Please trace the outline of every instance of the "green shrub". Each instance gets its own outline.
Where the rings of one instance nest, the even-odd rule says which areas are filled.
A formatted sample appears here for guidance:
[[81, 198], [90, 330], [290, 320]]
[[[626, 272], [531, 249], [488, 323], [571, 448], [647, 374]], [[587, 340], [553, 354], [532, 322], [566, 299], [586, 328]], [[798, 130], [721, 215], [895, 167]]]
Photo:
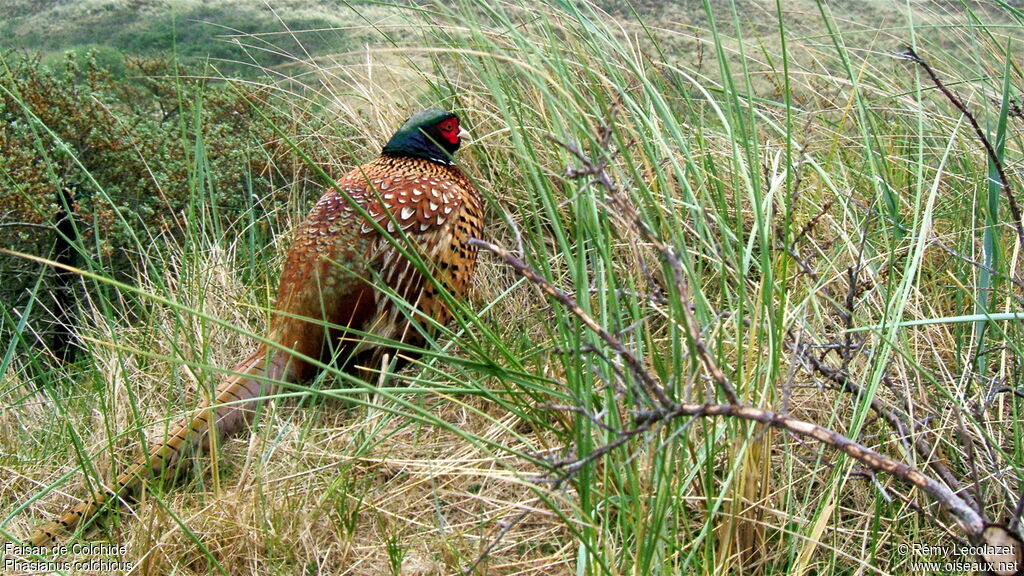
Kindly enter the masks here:
[[[58, 236], [55, 226], [66, 209], [73, 211], [77, 225], [71, 238], [78, 266], [99, 268], [121, 281], [131, 281], [136, 269], [155, 266], [150, 255], [164, 243], [180, 241], [185, 227], [199, 225], [218, 235], [237, 222], [264, 221], [263, 212], [297, 194], [304, 198], [310, 181], [304, 163], [285, 161], [293, 152], [281, 143], [275, 128], [296, 121], [294, 108], [279, 106], [273, 88], [254, 84], [210, 82], [164, 59], [130, 58], [112, 62], [112, 52], [67, 53], [60, 66], [46, 65], [40, 57], [18, 53], [0, 56], [0, 246], [29, 254], [52, 258]], [[5, 278], [0, 295], [8, 305], [9, 320], [19, 316], [32, 296], [43, 299], [34, 319], [45, 323], [53, 308], [53, 270], [19, 258], [0, 255], [0, 272]], [[256, 252], [266, 239], [258, 236], [267, 226], [250, 231], [250, 248]], [[45, 324], [32, 330], [44, 340], [50, 329]], [[303, 121], [318, 124], [316, 117], [308, 114]], [[61, 191], [72, 205], [65, 207]]]

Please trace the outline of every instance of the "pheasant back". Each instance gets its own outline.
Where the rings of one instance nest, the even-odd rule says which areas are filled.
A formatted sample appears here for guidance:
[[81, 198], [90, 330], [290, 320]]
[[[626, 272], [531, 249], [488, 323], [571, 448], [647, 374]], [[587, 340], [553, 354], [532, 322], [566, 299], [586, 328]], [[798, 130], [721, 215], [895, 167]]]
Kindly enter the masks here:
[[[439, 294], [438, 285], [457, 297], [466, 294], [478, 255], [468, 240], [481, 235], [482, 205], [473, 185], [457, 167], [421, 159], [385, 155], [349, 173], [316, 204], [297, 234], [283, 269], [275, 314], [271, 321], [270, 338], [309, 357], [372, 369], [387, 349], [355, 335], [360, 332], [373, 334], [374, 341], [393, 340], [419, 347], [423, 342], [422, 334], [410, 325], [408, 313], [396, 303], [396, 297], [439, 325], [450, 320], [450, 313]], [[293, 356], [288, 374], [301, 380], [310, 376], [316, 369], [307, 362]]]

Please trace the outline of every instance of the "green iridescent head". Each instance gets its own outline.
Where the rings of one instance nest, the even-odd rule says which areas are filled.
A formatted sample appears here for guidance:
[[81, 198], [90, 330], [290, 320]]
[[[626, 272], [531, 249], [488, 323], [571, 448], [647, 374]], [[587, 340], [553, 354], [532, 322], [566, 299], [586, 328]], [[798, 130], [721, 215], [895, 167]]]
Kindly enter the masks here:
[[460, 127], [458, 117], [453, 113], [437, 109], [428, 109], [414, 115], [403, 124], [384, 147], [382, 153], [387, 155], [420, 157], [443, 164], [452, 164], [451, 157], [460, 146], [462, 137], [465, 133]]

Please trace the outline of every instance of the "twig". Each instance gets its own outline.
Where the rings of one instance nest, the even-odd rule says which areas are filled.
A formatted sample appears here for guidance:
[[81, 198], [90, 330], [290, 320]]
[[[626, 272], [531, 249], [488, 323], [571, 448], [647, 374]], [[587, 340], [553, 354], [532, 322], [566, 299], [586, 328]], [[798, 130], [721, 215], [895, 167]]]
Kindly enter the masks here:
[[547, 410], [576, 413], [582, 415], [599, 427], [615, 434], [622, 434], [623, 430], [610, 426], [603, 421], [598, 414], [594, 414], [587, 410], [578, 406], [547, 404], [542, 404], [537, 407]]
[[1020, 520], [1023, 513], [1024, 515], [1024, 492], [1023, 490], [1014, 509], [1014, 512], [1007, 528], [1016, 533], [1020, 531]]
[[524, 507], [522, 511], [506, 523], [495, 537], [488, 544], [481, 552], [474, 561], [467, 569], [463, 571], [463, 576], [468, 576], [473, 573], [477, 568], [490, 554], [502, 540], [513, 528], [524, 520], [532, 512], [532, 508]]
[[622, 358], [633, 374], [642, 382], [644, 391], [654, 400], [663, 407], [673, 405], [659, 384], [649, 373], [635, 355], [623, 345], [621, 341], [601, 326], [580, 307], [573, 297], [553, 285], [509, 251], [495, 244], [478, 239], [470, 239], [470, 244], [482, 249], [492, 251], [521, 275], [532, 282], [580, 320], [597, 335]]
[[[982, 262], [975, 260], [952, 248], [940, 240], [934, 239], [932, 243], [956, 258], [990, 274], [997, 276], [1002, 273]], [[1007, 275], [1007, 280], [1015, 285], [1024, 292], [1024, 280]]]
[[[844, 343], [818, 345], [828, 350], [835, 349], [842, 362], [839, 369], [830, 368], [823, 359], [813, 355], [810, 344], [803, 344], [789, 329], [789, 336], [794, 343], [789, 345], [812, 371], [821, 375], [855, 397], [861, 397], [864, 389], [849, 377], [848, 367], [852, 359], [851, 352], [863, 348], [863, 341], [854, 342], [849, 329], [853, 327], [853, 318], [858, 277], [863, 269], [867, 232], [862, 230], [857, 253], [857, 261], [855, 265], [847, 269], [848, 285], [844, 305], [840, 305], [829, 286], [823, 284], [820, 289], [826, 296], [825, 300], [837, 314], [844, 328]], [[967, 503], [978, 510], [977, 503], [969, 492], [965, 491], [957, 478], [948, 467], [934, 457], [935, 449], [924, 437], [919, 425], [909, 417], [910, 408], [903, 402], [903, 412], [888, 407], [877, 398], [873, 397], [870, 402], [870, 408], [916, 453], [939, 478], [956, 493], [961, 494]], [[784, 247], [786, 252], [811, 279], [818, 283], [820, 277], [797, 252], [795, 243]], [[888, 383], [889, 378], [886, 374], [882, 379]]]
[[54, 227], [49, 224], [45, 224], [26, 222], [0, 222], [0, 228], [13, 227], [19, 227], [36, 228], [50, 230]]
[[[661, 240], [641, 217], [629, 199], [613, 181], [607, 171], [606, 160], [602, 159], [595, 161], [581, 152], [578, 147], [549, 135], [550, 139], [567, 150], [579, 160], [583, 167], [567, 170], [567, 176], [574, 178], [590, 176], [606, 190], [611, 205], [619, 210], [620, 215], [631, 223], [644, 239], [652, 244], [672, 270], [673, 278], [679, 297], [683, 302], [681, 308], [685, 326], [691, 342], [706, 370], [730, 403], [739, 404], [739, 398], [734, 388], [705, 345], [699, 331], [696, 319], [689, 307], [691, 299], [681, 260], [673, 248]], [[607, 129], [602, 134], [602, 141], [606, 140], [605, 134], [611, 134]]]
[[995, 168], [999, 177], [999, 185], [1007, 197], [1014, 220], [1017, 234], [1020, 241], [1024, 245], [1024, 220], [1004, 169], [1003, 163], [985, 133], [981, 128], [974, 116], [966, 107], [961, 100], [944, 85], [928, 62], [916, 53], [909, 45], [900, 56], [921, 66], [929, 76], [933, 83], [960, 112], [965, 116], [984, 147], [990, 160]]
[[970, 537], [980, 536], [987, 524], [977, 511], [945, 485], [927, 476], [912, 466], [883, 455], [832, 430], [779, 413], [750, 406], [726, 404], [680, 404], [673, 410], [661, 416], [662, 420], [683, 415], [704, 417], [719, 416], [731, 416], [786, 430], [797, 435], [810, 438], [831, 446], [839, 450], [875, 471], [882, 471], [908, 482], [929, 495], [955, 517], [962, 528]]
[[[961, 485], [953, 473], [943, 464], [934, 460], [934, 449], [912, 423], [907, 430], [908, 425], [896, 411], [887, 407], [877, 398], [872, 398], [870, 402], [871, 409], [887, 423], [903, 440], [907, 440], [919, 457], [928, 462], [928, 466], [956, 493], [962, 493], [964, 499], [971, 507], [978, 509], [976, 502], [967, 492], [963, 491]], [[811, 369], [840, 386], [855, 397], [862, 396], [862, 388], [850, 378], [845, 371], [836, 370], [828, 366], [811, 352], [809, 346], [796, 344], [794, 348]]]

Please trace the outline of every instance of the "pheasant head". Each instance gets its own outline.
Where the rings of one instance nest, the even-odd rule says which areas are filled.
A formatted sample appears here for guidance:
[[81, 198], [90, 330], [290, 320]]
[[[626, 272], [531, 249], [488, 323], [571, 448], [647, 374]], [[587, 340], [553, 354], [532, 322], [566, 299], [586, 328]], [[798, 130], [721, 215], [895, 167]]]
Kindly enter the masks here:
[[411, 156], [423, 158], [441, 164], [450, 165], [452, 156], [460, 148], [461, 140], [467, 133], [460, 127], [459, 118], [453, 113], [437, 109], [429, 109], [414, 115], [403, 124], [384, 147], [381, 154], [393, 156]]

